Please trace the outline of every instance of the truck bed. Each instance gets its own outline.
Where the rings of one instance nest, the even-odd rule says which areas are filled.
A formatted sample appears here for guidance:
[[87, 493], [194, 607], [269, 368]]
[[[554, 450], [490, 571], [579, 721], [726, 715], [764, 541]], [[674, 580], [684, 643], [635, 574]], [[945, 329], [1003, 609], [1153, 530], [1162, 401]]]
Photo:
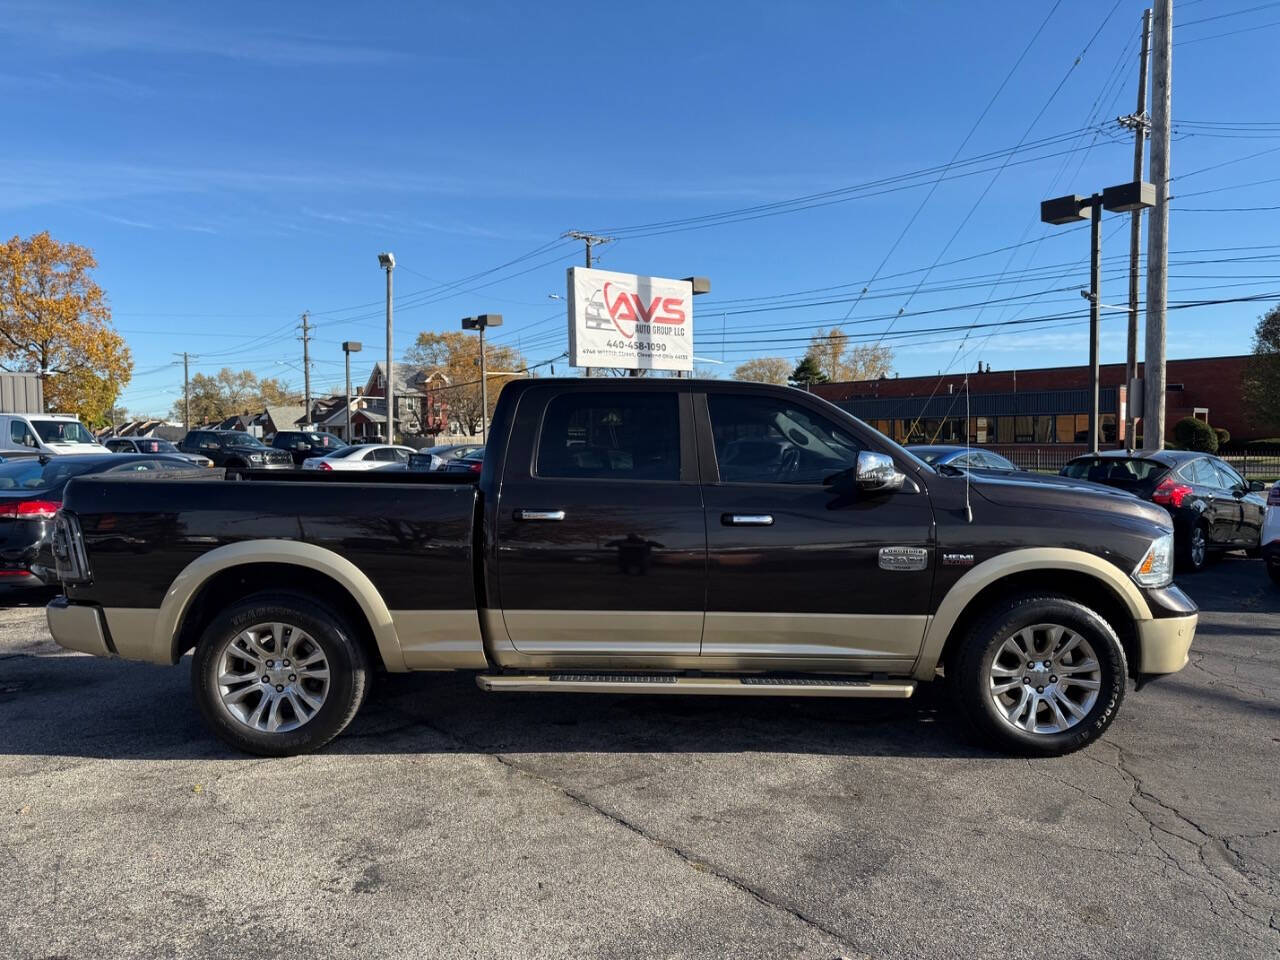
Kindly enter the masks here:
[[70, 599], [142, 608], [159, 606], [166, 590], [181, 570], [201, 554], [241, 540], [277, 539], [303, 541], [334, 551], [366, 572], [392, 609], [467, 609], [475, 605], [472, 535], [477, 492], [474, 483], [422, 481], [423, 475], [389, 472], [372, 481], [368, 475], [335, 473], [306, 476], [263, 471], [264, 477], [251, 482], [135, 481], [125, 478], [80, 477], [68, 484], [63, 504], [77, 515], [89, 549], [96, 558], [93, 583], [67, 589]]

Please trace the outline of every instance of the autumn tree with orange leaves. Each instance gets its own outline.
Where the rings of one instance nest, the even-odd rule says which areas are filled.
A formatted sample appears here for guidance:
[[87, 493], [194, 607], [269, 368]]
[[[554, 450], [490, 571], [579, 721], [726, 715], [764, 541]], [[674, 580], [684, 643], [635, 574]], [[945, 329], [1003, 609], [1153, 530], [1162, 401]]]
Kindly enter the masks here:
[[72, 243], [59, 243], [46, 231], [24, 239], [18, 236], [0, 244], [0, 370], [45, 372], [45, 406], [50, 411], [76, 413], [89, 425], [105, 424], [118, 394], [130, 380], [134, 363], [125, 341], [110, 325], [110, 310], [102, 290], [89, 275], [97, 265], [91, 249]]

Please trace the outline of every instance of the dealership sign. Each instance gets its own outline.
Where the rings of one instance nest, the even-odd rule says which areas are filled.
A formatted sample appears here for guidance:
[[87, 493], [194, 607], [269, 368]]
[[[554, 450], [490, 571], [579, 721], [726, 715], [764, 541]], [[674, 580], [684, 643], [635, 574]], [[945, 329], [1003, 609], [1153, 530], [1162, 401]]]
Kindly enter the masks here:
[[568, 270], [570, 364], [575, 366], [690, 371], [693, 365], [693, 293], [690, 281], [641, 276], [587, 268], [574, 267]]

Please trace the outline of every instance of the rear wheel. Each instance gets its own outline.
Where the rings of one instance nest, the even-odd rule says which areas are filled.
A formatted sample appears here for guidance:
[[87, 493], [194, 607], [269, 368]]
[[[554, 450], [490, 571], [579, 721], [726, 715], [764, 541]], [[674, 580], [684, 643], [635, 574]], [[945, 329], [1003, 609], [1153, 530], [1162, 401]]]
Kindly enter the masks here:
[[1207, 528], [1203, 521], [1199, 521], [1192, 526], [1185, 537], [1177, 542], [1179, 564], [1186, 572], [1199, 572], [1207, 565], [1209, 558], [1208, 533]]
[[1041, 755], [1060, 755], [1077, 750], [1100, 736], [1112, 722], [1125, 693], [1127, 663], [1123, 648], [1113, 628], [1095, 611], [1067, 597], [1052, 595], [1024, 595], [1010, 600], [971, 628], [948, 665], [948, 681], [960, 710], [981, 735], [1002, 749]]
[[193, 656], [193, 691], [202, 716], [219, 738], [241, 750], [264, 756], [284, 756], [310, 752], [325, 745], [349, 725], [366, 696], [370, 672], [365, 652], [342, 619], [309, 597], [300, 594], [266, 593], [252, 596], [226, 609], [206, 627]]

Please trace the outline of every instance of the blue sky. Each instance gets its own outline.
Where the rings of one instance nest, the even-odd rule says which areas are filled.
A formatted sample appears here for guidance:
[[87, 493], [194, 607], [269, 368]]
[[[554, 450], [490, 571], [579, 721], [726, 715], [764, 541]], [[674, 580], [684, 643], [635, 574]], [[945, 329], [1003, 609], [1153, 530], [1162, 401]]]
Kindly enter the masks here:
[[[581, 246], [554, 243], [567, 228], [617, 232], [623, 239], [603, 249], [602, 267], [667, 276], [710, 275], [714, 291], [697, 302], [696, 352], [724, 374], [750, 355], [800, 355], [809, 329], [848, 320], [847, 332], [895, 346], [895, 367], [903, 376], [987, 361], [997, 370], [1086, 361], [1087, 343], [1076, 286], [1087, 282], [1087, 231], [1040, 226], [1038, 200], [1130, 180], [1133, 142], [1108, 121], [1134, 109], [1141, 0], [1050, 2], [468, 4], [82, 4], [0, 1], [0, 87], [7, 134], [0, 143], [0, 214], [6, 236], [46, 230], [95, 249], [101, 282], [137, 361], [123, 404], [133, 411], [166, 411], [181, 392], [180, 350], [196, 353], [195, 370], [246, 366], [301, 387], [301, 348], [293, 328], [305, 308], [317, 322], [315, 390], [341, 383], [341, 340], [364, 340], [358, 379], [381, 351], [379, 249], [397, 253], [397, 350], [423, 330], [453, 330], [471, 312], [503, 312], [503, 340], [520, 346], [531, 364], [565, 350], [564, 318], [548, 295], [564, 291], [564, 267], [581, 260]], [[1222, 211], [1279, 204], [1280, 158], [1274, 51], [1280, 35], [1280, 4], [1190, 0], [1175, 6], [1173, 194], [1173, 201], [1171, 302], [1280, 292], [1278, 211]], [[1247, 352], [1254, 321], [1271, 301], [1172, 311], [1168, 331], [1171, 358]], [[936, 172], [899, 183], [693, 230], [637, 227], [785, 201], [933, 168]], [[1104, 322], [1103, 361], [1123, 360], [1123, 318]], [[1125, 302], [1124, 261], [1108, 261], [1103, 301]], [[1127, 226], [1107, 220], [1105, 255], [1127, 253]], [[1060, 319], [1003, 328], [980, 324], [1061, 315]], [[990, 154], [992, 159], [940, 172], [945, 163]]]

